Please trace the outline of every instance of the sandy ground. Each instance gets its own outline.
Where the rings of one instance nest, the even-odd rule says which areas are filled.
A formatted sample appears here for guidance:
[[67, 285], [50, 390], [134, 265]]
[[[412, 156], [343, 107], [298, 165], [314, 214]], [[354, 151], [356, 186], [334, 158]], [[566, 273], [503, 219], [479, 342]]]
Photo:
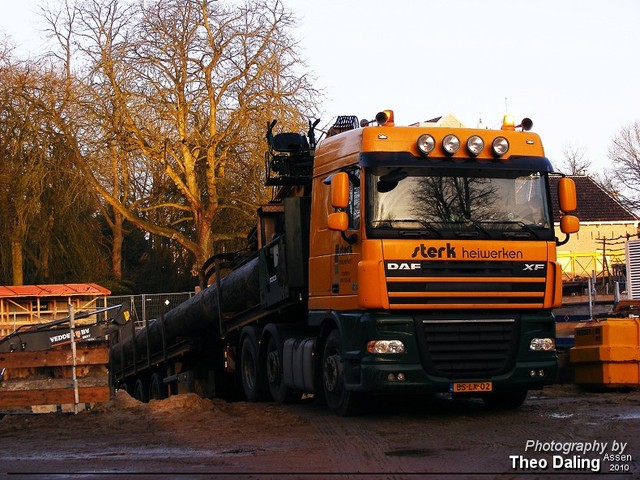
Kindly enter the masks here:
[[[526, 403], [518, 411], [496, 412], [487, 409], [481, 401], [469, 399], [453, 400], [441, 396], [377, 402], [365, 416], [338, 418], [310, 398], [294, 405], [227, 403], [221, 400], [204, 400], [190, 393], [143, 405], [120, 391], [114, 400], [78, 414], [9, 414], [0, 421], [0, 480], [9, 479], [222, 479], [231, 478], [254, 479], [362, 479], [477, 478], [488, 479], [556, 478], [640, 478], [640, 392], [585, 393], [573, 385], [556, 385], [530, 394]], [[586, 452], [587, 447], [598, 451]]]

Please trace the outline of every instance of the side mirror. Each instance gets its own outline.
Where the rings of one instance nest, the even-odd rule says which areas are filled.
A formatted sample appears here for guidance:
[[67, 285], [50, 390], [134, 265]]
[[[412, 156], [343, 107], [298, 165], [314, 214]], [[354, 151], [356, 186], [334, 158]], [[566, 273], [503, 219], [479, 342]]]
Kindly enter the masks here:
[[349, 203], [349, 175], [345, 172], [340, 172], [334, 174], [331, 178], [331, 203], [332, 207], [338, 209], [343, 208], [347, 208]]
[[563, 215], [560, 220], [560, 228], [563, 233], [568, 234], [572, 234], [578, 232], [580, 227], [579, 223], [579, 219], [575, 216], [571, 215]]
[[343, 232], [347, 231], [349, 221], [348, 216], [346, 212], [340, 211], [342, 212], [337, 212], [329, 214], [328, 219], [328, 228], [331, 230]]
[[567, 213], [575, 211], [577, 208], [577, 197], [575, 183], [572, 179], [564, 177], [559, 180], [558, 189], [558, 198], [561, 211]]

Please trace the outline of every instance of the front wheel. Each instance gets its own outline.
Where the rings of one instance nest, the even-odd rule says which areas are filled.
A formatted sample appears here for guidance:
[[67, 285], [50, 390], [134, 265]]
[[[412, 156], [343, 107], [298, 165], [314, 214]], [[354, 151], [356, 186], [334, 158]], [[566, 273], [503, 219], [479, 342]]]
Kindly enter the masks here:
[[342, 357], [343, 350], [341, 337], [338, 330], [333, 330], [328, 336], [323, 355], [322, 376], [324, 393], [327, 404], [330, 410], [334, 413], [343, 416], [355, 415], [360, 412], [361, 406], [361, 394], [358, 392], [351, 392], [346, 389], [344, 374], [344, 363]]
[[280, 338], [275, 335], [271, 335], [268, 340], [267, 347], [266, 369], [267, 373], [267, 381], [272, 398], [277, 403], [287, 403], [299, 400], [301, 396], [301, 392], [288, 387], [284, 382], [283, 373], [283, 346]]

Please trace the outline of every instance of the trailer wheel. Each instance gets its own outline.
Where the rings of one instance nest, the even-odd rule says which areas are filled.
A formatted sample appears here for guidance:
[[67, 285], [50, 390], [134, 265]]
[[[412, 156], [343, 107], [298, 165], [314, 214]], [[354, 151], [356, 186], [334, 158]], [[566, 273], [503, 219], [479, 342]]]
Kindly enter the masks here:
[[134, 398], [139, 401], [145, 403], [149, 402], [148, 387], [148, 383], [141, 378], [137, 378], [134, 388]]
[[156, 372], [151, 376], [149, 394], [149, 399], [160, 400], [167, 398], [167, 386], [164, 384], [162, 376], [160, 373]]
[[120, 388], [126, 392], [129, 396], [134, 397], [135, 383], [133, 380], [129, 379], [125, 381], [120, 385]]
[[515, 389], [511, 390], [495, 391], [483, 397], [483, 400], [488, 407], [495, 410], [514, 410], [520, 407], [524, 402], [528, 393], [528, 389]]
[[332, 412], [342, 416], [346, 416], [358, 414], [361, 408], [361, 401], [362, 395], [358, 392], [351, 392], [346, 389], [342, 356], [342, 341], [338, 330], [332, 330], [327, 339], [323, 355], [322, 378], [325, 398], [328, 406]]
[[242, 384], [247, 401], [255, 402], [263, 400], [265, 395], [264, 380], [264, 376], [260, 375], [258, 349], [256, 336], [254, 330], [249, 330], [243, 338], [241, 346], [240, 371]]
[[296, 401], [301, 398], [301, 392], [288, 387], [284, 382], [283, 375], [283, 345], [279, 337], [275, 335], [271, 335], [267, 343], [266, 361], [267, 381], [270, 392], [273, 400], [278, 403], [288, 403]]

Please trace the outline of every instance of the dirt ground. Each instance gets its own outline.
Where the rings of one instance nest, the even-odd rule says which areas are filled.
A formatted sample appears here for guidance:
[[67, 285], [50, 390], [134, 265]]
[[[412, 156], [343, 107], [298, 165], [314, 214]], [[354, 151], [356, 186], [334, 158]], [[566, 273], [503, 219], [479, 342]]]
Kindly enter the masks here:
[[620, 478], [640, 478], [640, 392], [585, 393], [573, 385], [555, 385], [530, 394], [525, 404], [518, 411], [498, 412], [488, 410], [481, 401], [470, 399], [453, 400], [442, 396], [377, 402], [365, 416], [342, 418], [331, 415], [326, 408], [309, 399], [293, 405], [226, 403], [221, 400], [204, 400], [190, 393], [143, 404], [118, 391], [114, 400], [78, 414], [8, 414], [0, 422], [0, 480], [9, 479], [227, 479], [360, 479], [477, 478], [490, 479], [615, 477]]

